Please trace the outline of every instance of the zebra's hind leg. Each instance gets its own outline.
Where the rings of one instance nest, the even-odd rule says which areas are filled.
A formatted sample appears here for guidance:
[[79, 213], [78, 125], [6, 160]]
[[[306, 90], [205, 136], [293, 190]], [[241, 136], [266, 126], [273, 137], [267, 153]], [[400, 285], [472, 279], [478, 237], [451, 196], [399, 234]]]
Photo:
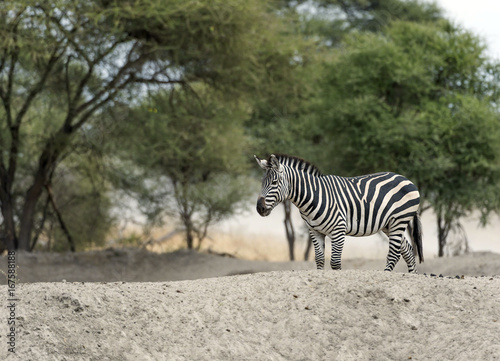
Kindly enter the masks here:
[[392, 271], [399, 260], [402, 254], [409, 267], [410, 272], [415, 271], [415, 261], [412, 248], [408, 241], [405, 239], [404, 234], [408, 226], [410, 219], [406, 217], [392, 219], [387, 226], [382, 229], [385, 234], [389, 236], [389, 249], [385, 271]]
[[389, 252], [387, 256], [387, 260], [386, 264], [385, 271], [392, 271], [395, 266], [400, 259], [401, 251], [401, 240], [402, 234], [388, 231], [390, 230], [386, 227], [382, 229], [382, 230], [385, 235], [389, 238]]
[[314, 230], [310, 229], [310, 234], [312, 239], [315, 252], [315, 260], [317, 269], [324, 269], [325, 257], [324, 251], [325, 249], [325, 236], [322, 234]]
[[401, 254], [406, 263], [408, 267], [408, 272], [411, 273], [417, 273], [415, 257], [414, 253], [413, 248], [410, 242], [403, 236], [402, 240], [401, 249]]
[[389, 252], [387, 256], [386, 266], [384, 270], [389, 272], [392, 271], [399, 260], [401, 255], [401, 235], [397, 235], [390, 234], [389, 239]]

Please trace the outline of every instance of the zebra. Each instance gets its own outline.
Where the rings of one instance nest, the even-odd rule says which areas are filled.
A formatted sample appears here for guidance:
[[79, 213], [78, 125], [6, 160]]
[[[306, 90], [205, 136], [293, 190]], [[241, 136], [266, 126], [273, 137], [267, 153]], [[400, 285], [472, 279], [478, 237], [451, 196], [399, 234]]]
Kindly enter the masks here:
[[[387, 257], [385, 271], [392, 271], [401, 255], [406, 262], [410, 273], [416, 273], [415, 257], [417, 252], [420, 263], [424, 261], [422, 246], [421, 226], [418, 214], [420, 195], [416, 186], [404, 176], [390, 172], [379, 173], [353, 177], [342, 177], [334, 175], [323, 175], [316, 166], [300, 158], [282, 154], [273, 154], [266, 160], [253, 155], [260, 167], [266, 171], [262, 184], [261, 192], [257, 201], [257, 212], [263, 217], [268, 216], [279, 203], [288, 199], [299, 209], [302, 218], [308, 226], [315, 250], [315, 260], [317, 269], [323, 269], [325, 260], [325, 236], [330, 237], [332, 247], [330, 264], [332, 269], [341, 270], [341, 256], [346, 236], [367, 236], [382, 231], [389, 237], [389, 251]], [[407, 227], [411, 238], [411, 245], [404, 235]]]

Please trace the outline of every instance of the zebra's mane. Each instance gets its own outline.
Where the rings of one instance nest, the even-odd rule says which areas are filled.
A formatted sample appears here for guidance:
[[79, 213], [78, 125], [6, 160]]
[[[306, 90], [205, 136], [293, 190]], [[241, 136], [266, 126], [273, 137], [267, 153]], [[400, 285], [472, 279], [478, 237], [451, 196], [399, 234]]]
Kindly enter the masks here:
[[[275, 154], [275, 155], [281, 163], [286, 165], [292, 168], [300, 169], [309, 174], [316, 176], [321, 176], [322, 174], [320, 170], [313, 164], [301, 158], [284, 154]], [[270, 162], [270, 158], [269, 156], [268, 162]]]

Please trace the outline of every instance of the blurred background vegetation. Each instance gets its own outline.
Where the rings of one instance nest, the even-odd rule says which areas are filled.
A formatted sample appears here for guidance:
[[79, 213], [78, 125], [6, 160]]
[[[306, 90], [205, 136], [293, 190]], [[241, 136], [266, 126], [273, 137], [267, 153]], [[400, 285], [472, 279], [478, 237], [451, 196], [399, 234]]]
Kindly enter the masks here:
[[[211, 224], [231, 216], [253, 199], [250, 180], [260, 176], [252, 154], [289, 153], [313, 161], [324, 173], [349, 176], [384, 170], [400, 172], [418, 184], [423, 198], [422, 212], [432, 208], [437, 217], [439, 253], [442, 257], [449, 232], [460, 228], [462, 218], [478, 210], [484, 225], [500, 207], [499, 63], [487, 57], [484, 43], [478, 36], [446, 19], [438, 5], [414, 0], [332, 0], [303, 1], [235, 0], [139, 0], [123, 1], [101, 0], [39, 2], [30, 0], [0, 2], [0, 249], [82, 250], [105, 245], [112, 229], [124, 218], [126, 205], [132, 201], [150, 224], [172, 221], [183, 232], [188, 248], [199, 248]], [[137, 245], [138, 238], [128, 235], [122, 242]]]

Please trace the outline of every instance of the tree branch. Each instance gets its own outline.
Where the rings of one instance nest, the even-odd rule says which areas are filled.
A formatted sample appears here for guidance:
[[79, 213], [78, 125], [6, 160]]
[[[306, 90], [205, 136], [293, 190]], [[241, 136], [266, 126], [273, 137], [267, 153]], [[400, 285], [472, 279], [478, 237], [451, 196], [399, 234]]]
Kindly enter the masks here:
[[34, 249], [38, 241], [39, 237], [43, 230], [47, 216], [48, 210], [48, 206], [50, 203], [50, 198], [47, 194], [47, 198], [42, 212], [42, 218], [40, 222], [40, 224], [38, 228], [35, 232], [35, 236], [34, 237], [31, 245], [30, 248], [32, 250]]
[[3, 163], [3, 159], [1, 157], [0, 160], [0, 200], [2, 203], [7, 200], [8, 196], [8, 192], [6, 191], [8, 187], [8, 182], [6, 178], [7, 174], [7, 172]]
[[53, 15], [50, 14], [47, 10], [42, 4], [37, 4], [37, 8], [41, 10], [45, 15], [64, 35], [64, 36], [77, 52], [79, 54], [84, 58], [87, 63], [93, 62], [87, 57], [86, 52], [82, 51], [78, 44], [75, 42], [70, 34], [75, 33], [78, 27], [74, 27], [68, 32], [61, 23], [61, 19], [59, 19]]
[[69, 65], [72, 57], [70, 54], [67, 58], [65, 65], [65, 80], [66, 94], [68, 106], [68, 114], [70, 111], [72, 102], [71, 101], [71, 90], [69, 76]]
[[[11, 101], [13, 84], [14, 82], [14, 73], [18, 58], [19, 52], [19, 48], [16, 47], [15, 51], [10, 55], [10, 66], [8, 74], [7, 89], [2, 99], [6, 115], [6, 120], [11, 136], [11, 144], [10, 148], [8, 169], [5, 169], [3, 158], [3, 154], [0, 155], [1, 159], [0, 163], [2, 166], [2, 174], [5, 170], [5, 178], [2, 178], [2, 183], [5, 182], [4, 186], [7, 193], [10, 193], [10, 189], [12, 185], [16, 168], [17, 160], [17, 153], [19, 142], [19, 126], [14, 126], [12, 119]], [[3, 136], [1, 139], [3, 146]]]
[[7, 172], [7, 185], [12, 185], [15, 176], [17, 165], [17, 160], [19, 145], [19, 137], [20, 133], [19, 131], [22, 119], [28, 110], [35, 97], [42, 91], [49, 74], [57, 61], [63, 55], [65, 48], [57, 55], [58, 48], [56, 47], [52, 53], [51, 57], [41, 78], [33, 87], [29, 93], [22, 107], [18, 113], [14, 122], [10, 121], [11, 144], [9, 156], [9, 164]]
[[62, 48], [56, 47], [52, 53], [50, 58], [45, 68], [45, 70], [37, 84], [32, 88], [27, 97], [21, 109], [17, 114], [15, 123], [18, 125], [20, 124], [22, 119], [29, 108], [34, 98], [42, 91], [48, 76], [57, 62], [62, 56], [66, 49], [66, 45]]
[[75, 109], [75, 106], [83, 93], [85, 87], [92, 76], [95, 66], [116, 49], [119, 44], [123, 43], [123, 40], [116, 41], [110, 46], [106, 47], [106, 50], [92, 60], [74, 39], [73, 34], [77, 32], [77, 27], [75, 26], [69, 31], [63, 27], [60, 19], [50, 14], [44, 6], [38, 4], [38, 6], [50, 20], [59, 30], [63, 34], [65, 38], [74, 49], [76, 53], [84, 59], [88, 67], [87, 72], [83, 78], [81, 78], [74, 95], [71, 97], [71, 90], [69, 84], [70, 81], [68, 72], [71, 56], [69, 56], [66, 65], [66, 87], [68, 102], [68, 115], [65, 121], [65, 125], [67, 128], [71, 128], [71, 123], [75, 115], [79, 113], [94, 101], [104, 93], [100, 93], [88, 102]]
[[158, 75], [158, 73], [156, 73], [150, 78], [135, 77], [134, 83], [135, 82], [145, 84], [178, 84], [187, 85], [187, 81], [182, 79], [176, 80], [169, 79], [165, 80], [160, 80], [156, 78], [156, 75]]
[[74, 241], [64, 221], [63, 220], [62, 215], [56, 204], [52, 190], [52, 189], [49, 183], [48, 182], [45, 186], [50, 202], [60, 224], [61, 228], [66, 236], [68, 241], [70, 245], [71, 252], [75, 252], [76, 250], [75, 246]]
[[7, 88], [5, 94], [4, 107], [6, 112], [7, 120], [8, 127], [12, 127], [12, 122], [11, 103], [10, 105], [11, 100], [12, 90], [14, 82], [14, 76], [15, 68], [17, 63], [19, 52], [19, 48], [17, 48], [10, 54], [10, 65], [8, 75], [7, 84]]
[[[122, 43], [121, 40], [113, 43], [110, 47], [108, 47], [106, 51], [99, 55], [97, 58], [90, 62], [87, 62], [88, 69], [85, 75], [80, 81], [73, 97], [68, 102], [68, 106], [69, 112], [75, 112], [75, 109], [73, 105], [77, 103], [82, 94], [85, 87], [92, 76], [96, 64], [97, 64], [113, 51], [117, 48], [116, 47]], [[71, 93], [68, 90], [68, 99]], [[69, 82], [68, 75], [65, 76]]]
[[89, 110], [85, 112], [75, 124], [71, 125], [71, 130], [73, 131], [79, 129], [90, 117], [95, 111], [108, 102], [112, 101], [117, 95], [123, 89], [134, 80], [134, 76], [132, 75], [118, 87], [115, 88], [113, 92], [111, 92], [108, 96], [92, 106]]
[[[143, 57], [140, 57], [134, 61], [131, 60], [131, 56], [137, 46], [138, 43], [135, 43], [129, 52], [127, 56], [127, 61], [119, 70], [111, 80], [105, 85], [101, 91], [96, 94], [89, 100], [78, 107], [74, 109], [74, 113], [73, 116], [80, 113], [97, 102], [99, 106], [105, 103], [111, 99], [109, 95], [105, 99], [105, 101], [98, 102], [106, 93], [108, 93], [114, 89], [122, 89], [130, 82], [132, 75], [123, 83], [119, 85], [117, 85], [123, 78], [128, 70], [135, 66], [143, 61]], [[73, 117], [69, 114], [65, 121], [65, 126], [70, 128], [74, 127], [78, 128], [81, 124], [72, 126], [71, 124]], [[94, 105], [92, 112], [97, 108]]]
[[[9, 68], [7, 88], [5, 91], [1, 85], [0, 87], [0, 96], [3, 102], [5, 107], [8, 114], [8, 118], [7, 120], [10, 127], [11, 125], [10, 99], [12, 92], [15, 65], [17, 61], [19, 53], [19, 48], [16, 46], [14, 51], [10, 53], [11, 59], [11, 67]], [[13, 37], [14, 43], [17, 43], [17, 29], [21, 19], [21, 16], [26, 9], [26, 7], [22, 7], [18, 12], [14, 18], [12, 23], [13, 25], [11, 30], [9, 30]], [[8, 48], [5, 48], [1, 63], [0, 64], [0, 72], [3, 71], [5, 65], [9, 54]]]

